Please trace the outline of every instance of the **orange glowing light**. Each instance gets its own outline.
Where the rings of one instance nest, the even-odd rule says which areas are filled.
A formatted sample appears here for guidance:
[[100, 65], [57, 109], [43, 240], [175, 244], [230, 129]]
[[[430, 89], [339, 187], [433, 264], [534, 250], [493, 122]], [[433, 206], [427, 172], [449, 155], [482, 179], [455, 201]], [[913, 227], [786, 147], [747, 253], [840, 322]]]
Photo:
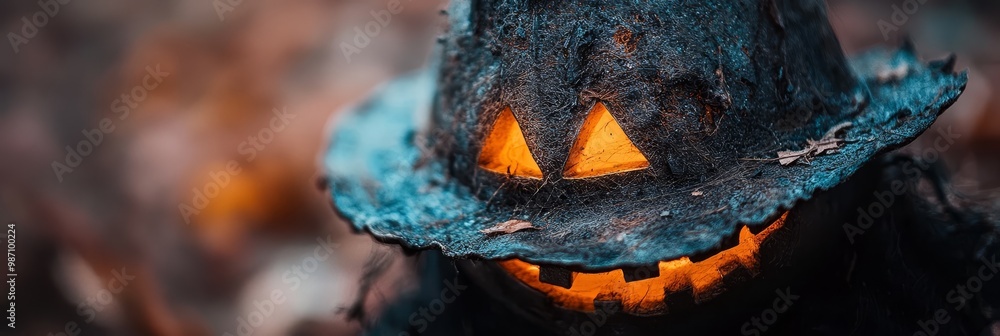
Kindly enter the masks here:
[[597, 102], [590, 112], [572, 148], [562, 176], [569, 179], [576, 179], [599, 176], [648, 168], [650, 163], [627, 136], [622, 128], [602, 103]]
[[620, 301], [625, 311], [637, 315], [648, 315], [661, 314], [669, 311], [671, 303], [668, 297], [673, 292], [692, 291], [695, 302], [704, 302], [719, 294], [724, 289], [722, 279], [731, 272], [742, 267], [754, 275], [759, 272], [759, 248], [761, 243], [784, 225], [787, 213], [755, 236], [745, 225], [739, 233], [739, 243], [735, 246], [717, 253], [706, 259], [698, 262], [693, 262], [687, 257], [658, 263], [659, 276], [630, 282], [625, 282], [623, 270], [619, 269], [601, 273], [587, 273], [573, 272], [571, 288], [565, 288], [539, 281], [540, 267], [515, 259], [498, 262], [502, 268], [525, 284], [545, 294], [561, 307], [587, 312], [595, 311], [594, 301]]
[[502, 174], [538, 179], [543, 177], [542, 172], [532, 155], [527, 145], [521, 129], [509, 106], [501, 112], [484, 144], [478, 160], [479, 166], [486, 170]]

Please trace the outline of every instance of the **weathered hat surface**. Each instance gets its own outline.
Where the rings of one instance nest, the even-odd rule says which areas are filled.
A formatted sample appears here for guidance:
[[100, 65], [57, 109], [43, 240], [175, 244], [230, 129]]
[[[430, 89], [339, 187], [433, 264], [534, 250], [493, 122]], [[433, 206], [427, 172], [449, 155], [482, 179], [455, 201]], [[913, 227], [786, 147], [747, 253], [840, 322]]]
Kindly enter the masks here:
[[907, 143], [927, 128], [963, 91], [967, 75], [952, 73], [953, 59], [922, 64], [908, 47], [894, 52], [879, 50], [846, 60], [826, 20], [822, 2], [802, 0], [748, 1], [624, 1], [611, 4], [597, 1], [471, 1], [452, 4], [450, 32], [444, 38], [436, 65], [388, 84], [340, 121], [327, 157], [335, 208], [358, 229], [411, 248], [439, 248], [449, 256], [494, 259], [516, 257], [529, 262], [599, 270], [650, 264], [712, 250], [744, 224], [752, 228], [766, 225], [799, 201], [809, 199], [814, 192], [838, 185], [874, 156]]

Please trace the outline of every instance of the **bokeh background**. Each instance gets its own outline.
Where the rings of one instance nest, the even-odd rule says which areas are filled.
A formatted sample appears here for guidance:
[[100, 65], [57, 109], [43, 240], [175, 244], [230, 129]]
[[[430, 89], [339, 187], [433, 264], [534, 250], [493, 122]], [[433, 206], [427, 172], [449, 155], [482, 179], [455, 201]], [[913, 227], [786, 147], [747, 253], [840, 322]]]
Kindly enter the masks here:
[[[367, 236], [354, 234], [335, 214], [323, 185], [322, 155], [337, 115], [386, 80], [424, 65], [446, 24], [446, 0], [402, 1], [401, 9], [360, 52], [345, 58], [342, 43], [353, 43], [359, 30], [375, 20], [369, 12], [386, 10], [387, 0], [46, 0], [0, 2], [0, 30], [6, 38], [0, 49], [0, 220], [17, 226], [17, 329], [0, 329], [14, 335], [82, 334], [91, 335], [242, 335], [355, 335], [392, 298], [415, 285], [415, 263], [394, 248], [373, 243]], [[957, 53], [959, 69], [968, 69], [970, 80], [965, 94], [933, 127], [961, 134], [960, 140], [941, 157], [952, 172], [959, 193], [997, 196], [1000, 182], [1000, 1], [927, 0], [895, 30], [884, 35], [878, 21], [893, 23], [894, 6], [903, 6], [904, 1], [830, 0], [830, 20], [849, 55], [880, 46], [896, 47], [908, 36], [926, 61]], [[114, 127], [74, 166], [56, 173], [53, 163], [67, 164], [67, 156], [104, 124]], [[220, 186], [195, 214], [182, 211], [212, 184]], [[281, 127], [271, 127], [275, 109], [294, 116]], [[142, 84], [158, 68], [162, 79], [152, 90]], [[284, 297], [269, 310], [264, 302], [277, 290]], [[918, 151], [929, 144], [920, 138], [903, 151]], [[241, 172], [220, 177], [232, 160]], [[46, 23], [25, 30], [25, 19], [40, 22], [42, 12]], [[131, 104], [120, 100], [123, 94], [133, 96]], [[389, 266], [375, 271], [373, 264]]]

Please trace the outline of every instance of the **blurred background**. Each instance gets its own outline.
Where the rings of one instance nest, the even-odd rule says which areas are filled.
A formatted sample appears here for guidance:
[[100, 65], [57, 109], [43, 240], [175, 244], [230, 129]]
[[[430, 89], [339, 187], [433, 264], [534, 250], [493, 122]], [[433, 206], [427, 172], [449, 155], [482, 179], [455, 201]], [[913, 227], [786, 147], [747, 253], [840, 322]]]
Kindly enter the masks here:
[[[0, 47], [0, 220], [16, 227], [16, 329], [1, 328], [4, 334], [37, 335], [360, 335], [364, 324], [348, 316], [373, 315], [400, 292], [415, 285], [414, 264], [394, 248], [373, 243], [367, 236], [354, 234], [334, 213], [324, 186], [321, 157], [338, 112], [356, 103], [382, 82], [424, 65], [438, 35], [446, 29], [445, 0], [404, 1], [388, 19], [371, 16], [371, 11], [387, 11], [387, 1], [333, 0], [44, 0], [0, 2], [0, 28], [8, 42]], [[905, 1], [830, 0], [830, 19], [848, 55], [881, 45], [895, 47], [908, 35], [925, 61], [957, 53], [957, 69], [968, 69], [970, 80], [965, 94], [933, 127], [961, 134], [957, 144], [941, 154], [961, 192], [981, 195], [1000, 194], [1000, 19], [1000, 1], [927, 0], [911, 13], [902, 10]], [[920, 138], [903, 151], [917, 151], [931, 144]], [[378, 34], [358, 33], [374, 23]], [[373, 263], [388, 267], [373, 271]]]

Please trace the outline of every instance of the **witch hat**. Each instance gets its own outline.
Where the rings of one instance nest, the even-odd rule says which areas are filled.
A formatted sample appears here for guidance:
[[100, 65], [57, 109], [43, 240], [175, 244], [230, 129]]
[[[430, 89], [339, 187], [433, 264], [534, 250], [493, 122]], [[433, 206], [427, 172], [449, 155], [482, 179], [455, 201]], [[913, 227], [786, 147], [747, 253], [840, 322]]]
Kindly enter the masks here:
[[448, 12], [451, 22], [434, 66], [386, 85], [370, 99], [342, 118], [326, 158], [336, 210], [356, 227], [379, 239], [414, 249], [439, 248], [448, 256], [494, 260], [516, 258], [533, 263], [596, 271], [651, 264], [713, 250], [744, 225], [756, 231], [816, 192], [837, 186], [875, 156], [908, 143], [928, 127], [963, 91], [967, 75], [953, 73], [953, 59], [922, 64], [910, 48], [874, 51], [851, 59], [845, 57], [827, 21], [823, 3], [808, 0], [615, 2], [591, 1], [470, 1], [456, 1]]

